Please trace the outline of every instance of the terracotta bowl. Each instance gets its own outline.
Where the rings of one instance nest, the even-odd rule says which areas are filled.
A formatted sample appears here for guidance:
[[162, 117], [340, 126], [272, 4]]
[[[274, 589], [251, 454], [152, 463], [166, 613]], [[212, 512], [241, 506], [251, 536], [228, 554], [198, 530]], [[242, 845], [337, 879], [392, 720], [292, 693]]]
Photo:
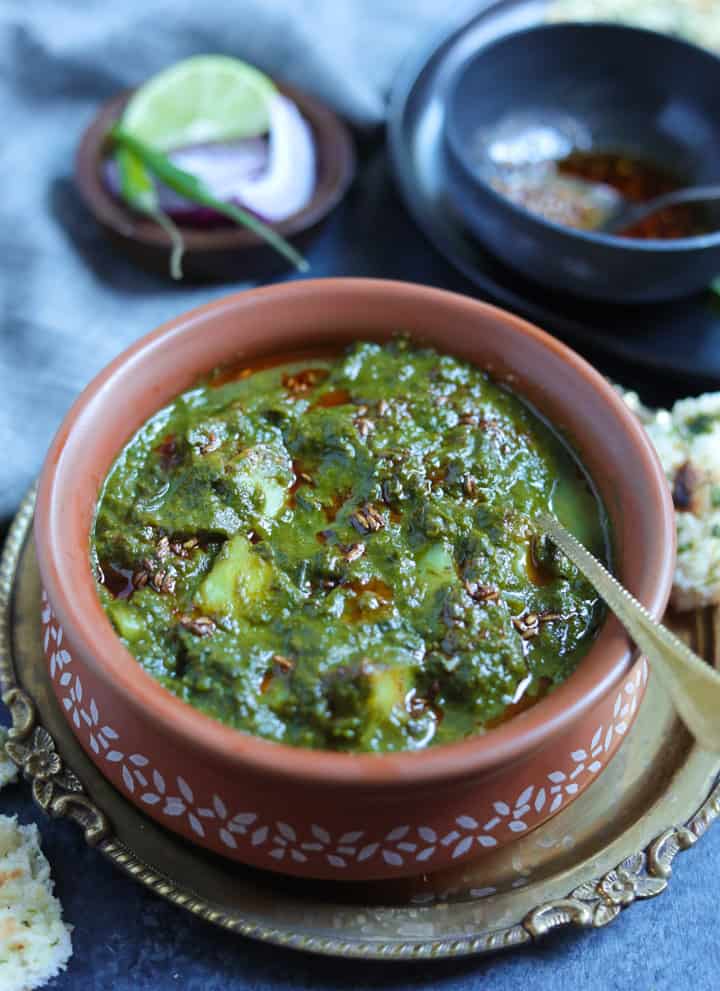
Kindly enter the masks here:
[[215, 852], [257, 867], [313, 877], [365, 879], [416, 874], [491, 851], [538, 825], [577, 798], [609, 762], [631, 726], [646, 688], [647, 670], [613, 617], [607, 620], [591, 650], [568, 681], [530, 709], [483, 736], [421, 752], [380, 755], [350, 755], [290, 748], [229, 729], [180, 701], [145, 673], [119, 641], [99, 603], [89, 563], [89, 536], [100, 486], [118, 451], [149, 416], [215, 366], [229, 361], [365, 338], [383, 339], [400, 329], [490, 370], [537, 406], [572, 441], [599, 488], [613, 524], [618, 576], [657, 618], [664, 613], [674, 564], [674, 515], [665, 478], [642, 428], [604, 379], [572, 351], [538, 329], [499, 309], [458, 295], [416, 285], [361, 279], [335, 279], [291, 283], [240, 293], [180, 316], [138, 342], [107, 367], [76, 401], [53, 442], [41, 476], [35, 526], [38, 560], [46, 594], [42, 617], [49, 675], [59, 702], [79, 742], [104, 775], [134, 804], [166, 827]]
[[[103, 174], [104, 161], [108, 153], [107, 132], [121, 116], [132, 92], [118, 94], [102, 106], [82, 136], [76, 156], [75, 169], [76, 186], [84, 202], [104, 231], [119, 248], [138, 264], [169, 278], [169, 248], [167, 235], [156, 223], [130, 209], [107, 188]], [[312, 199], [303, 209], [274, 227], [303, 251], [319, 227], [343, 198], [354, 176], [355, 158], [353, 139], [345, 123], [321, 102], [292, 87], [279, 85], [279, 90], [294, 101], [312, 128], [317, 154], [317, 182]], [[197, 282], [236, 281], [268, 274], [288, 267], [288, 263], [255, 234], [245, 228], [223, 222], [216, 226], [200, 227], [180, 224], [186, 249], [183, 261], [184, 279]]]

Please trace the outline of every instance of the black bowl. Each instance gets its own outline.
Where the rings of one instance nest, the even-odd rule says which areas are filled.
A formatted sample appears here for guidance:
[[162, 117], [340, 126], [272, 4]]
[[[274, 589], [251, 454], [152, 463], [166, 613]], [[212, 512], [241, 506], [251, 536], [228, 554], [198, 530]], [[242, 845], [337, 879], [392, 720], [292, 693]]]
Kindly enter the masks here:
[[488, 184], [494, 167], [489, 149], [503, 125], [506, 135], [532, 121], [548, 124], [553, 137], [561, 136], [570, 146], [586, 145], [595, 150], [623, 152], [650, 161], [681, 176], [688, 185], [720, 181], [720, 59], [693, 45], [650, 31], [609, 24], [549, 24], [512, 34], [472, 54], [460, 67], [449, 88], [445, 124], [448, 194], [452, 205], [475, 235], [503, 261], [544, 285], [586, 297], [627, 302], [657, 301], [686, 295], [705, 287], [720, 271], [720, 209], [709, 210], [707, 218], [717, 232], [672, 240], [629, 239], [574, 229], [549, 221], [511, 201]]

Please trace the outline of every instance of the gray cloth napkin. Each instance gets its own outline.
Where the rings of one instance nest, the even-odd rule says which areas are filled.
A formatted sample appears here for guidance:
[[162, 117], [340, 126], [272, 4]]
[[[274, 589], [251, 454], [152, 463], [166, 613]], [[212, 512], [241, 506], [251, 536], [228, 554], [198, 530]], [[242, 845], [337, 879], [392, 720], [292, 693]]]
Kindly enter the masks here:
[[[0, 201], [0, 522], [7, 520], [38, 471], [50, 439], [73, 398], [102, 366], [132, 341], [171, 316], [228, 291], [228, 287], [177, 287], [140, 271], [112, 251], [77, 198], [72, 185], [73, 157], [78, 139], [100, 102], [178, 59], [202, 52], [225, 52], [250, 60], [270, 73], [316, 93], [362, 129], [382, 123], [390, 84], [401, 60], [467, 7], [467, 2], [441, 4], [433, 0], [205, 0], [0, 0], [0, 171], [5, 186]], [[355, 274], [351, 254], [343, 270], [316, 271], [311, 274]]]

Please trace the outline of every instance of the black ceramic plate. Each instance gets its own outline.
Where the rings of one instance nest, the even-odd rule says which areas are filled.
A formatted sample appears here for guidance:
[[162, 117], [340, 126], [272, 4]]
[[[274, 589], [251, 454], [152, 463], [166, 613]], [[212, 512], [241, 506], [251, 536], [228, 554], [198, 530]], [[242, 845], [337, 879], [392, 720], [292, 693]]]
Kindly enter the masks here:
[[400, 191], [414, 219], [436, 248], [480, 290], [480, 295], [488, 297], [580, 347], [691, 380], [695, 388], [720, 388], [720, 297], [709, 292], [671, 303], [625, 306], [584, 301], [536, 286], [500, 263], [472, 237], [452, 211], [444, 193], [444, 157], [442, 138], [445, 91], [454, 70], [469, 53], [509, 32], [544, 21], [547, 0], [497, 0], [405, 64], [393, 89], [389, 120], [390, 153]]

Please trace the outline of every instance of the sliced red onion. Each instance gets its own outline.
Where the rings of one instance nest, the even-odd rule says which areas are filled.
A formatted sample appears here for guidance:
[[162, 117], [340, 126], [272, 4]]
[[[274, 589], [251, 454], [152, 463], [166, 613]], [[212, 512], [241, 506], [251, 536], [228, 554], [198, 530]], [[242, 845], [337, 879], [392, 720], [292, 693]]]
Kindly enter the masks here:
[[[227, 200], [233, 198], [238, 182], [256, 178], [263, 174], [268, 166], [268, 144], [264, 137], [255, 137], [230, 142], [189, 146], [172, 151], [167, 155], [177, 167], [193, 174], [203, 181], [218, 199]], [[170, 191], [177, 200], [183, 199]]]
[[269, 158], [267, 170], [259, 177], [239, 179], [236, 187], [229, 195], [238, 202], [267, 220], [276, 222], [284, 220], [303, 209], [312, 198], [316, 180], [315, 146], [311, 129], [293, 102], [278, 93], [270, 103]]
[[[315, 147], [311, 129], [293, 102], [278, 93], [269, 106], [270, 130], [267, 138], [251, 138], [230, 142], [190, 146], [170, 152], [168, 157], [180, 168], [192, 173], [202, 180], [216, 198], [237, 203], [266, 220], [278, 223], [303, 209], [312, 198], [316, 180]], [[180, 223], [203, 226], [231, 223], [213, 210], [198, 205], [179, 196], [161, 183], [157, 183], [160, 208]], [[105, 161], [105, 182], [116, 196], [120, 193], [119, 175], [114, 158]]]

